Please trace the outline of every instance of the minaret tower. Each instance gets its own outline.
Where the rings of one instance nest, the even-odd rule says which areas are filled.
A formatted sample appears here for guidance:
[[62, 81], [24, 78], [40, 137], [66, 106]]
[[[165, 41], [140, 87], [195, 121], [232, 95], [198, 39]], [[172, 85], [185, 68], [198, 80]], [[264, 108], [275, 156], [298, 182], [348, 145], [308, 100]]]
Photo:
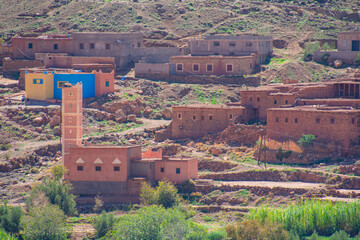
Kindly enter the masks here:
[[69, 153], [71, 147], [80, 147], [82, 140], [82, 99], [83, 101], [82, 92], [82, 83], [77, 83], [76, 85], [64, 84], [62, 91], [62, 120], [62, 149], [63, 163], [65, 167], [70, 163], [67, 163]]

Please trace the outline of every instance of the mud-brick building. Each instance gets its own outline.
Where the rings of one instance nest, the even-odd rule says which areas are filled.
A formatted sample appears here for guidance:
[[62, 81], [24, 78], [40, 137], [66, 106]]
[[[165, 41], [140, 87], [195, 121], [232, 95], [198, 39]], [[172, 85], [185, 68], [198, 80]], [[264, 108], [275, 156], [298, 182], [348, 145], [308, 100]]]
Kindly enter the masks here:
[[247, 109], [240, 106], [210, 105], [200, 104], [199, 105], [179, 106], [174, 106], [172, 109], [172, 122], [170, 126], [171, 135], [171, 139], [202, 137], [206, 135], [224, 130], [233, 122], [247, 122], [253, 118], [253, 113], [252, 109]]
[[95, 195], [101, 195], [104, 201], [108, 203], [130, 202], [135, 203], [139, 201], [139, 193], [141, 185], [144, 181], [152, 182], [163, 179], [167, 179], [175, 183], [181, 183], [185, 180], [198, 177], [197, 159], [189, 158], [172, 158], [163, 156], [161, 151], [153, 152], [151, 149], [143, 154], [141, 152], [141, 146], [137, 145], [122, 146], [100, 145], [91, 146], [82, 144], [82, 84], [79, 83], [74, 86], [66, 84], [62, 90], [62, 143], [63, 163], [67, 170], [64, 178], [73, 184], [75, 193], [81, 197], [77, 200], [81, 203], [86, 203], [93, 201]]
[[171, 61], [175, 66], [174, 75], [187, 75], [191, 74], [204, 75], [244, 75], [253, 73], [256, 63], [256, 54], [252, 54], [249, 56], [244, 56], [240, 57], [232, 56], [189, 56], [191, 55], [183, 56], [179, 56], [171, 57]]
[[338, 47], [338, 51], [360, 51], [360, 32], [343, 32], [338, 34], [338, 44], [337, 42]]
[[272, 54], [273, 48], [273, 38], [270, 36], [241, 36], [219, 35], [211, 35], [203, 38], [195, 39], [190, 41], [190, 52], [192, 56], [208, 56], [212, 55], [233, 56], [248, 56], [253, 53], [257, 54], [256, 57], [256, 64], [261, 64], [265, 62], [267, 57]]
[[73, 56], [73, 39], [68, 35], [47, 35], [49, 36], [31, 37], [16, 37], [12, 38], [12, 59], [35, 59], [35, 53], [65, 53]]
[[339, 149], [341, 153], [348, 153], [353, 148], [357, 148], [360, 142], [360, 110], [349, 107], [336, 106], [316, 105], [311, 105], [309, 106], [301, 106], [278, 108], [270, 108], [267, 112], [267, 137], [277, 141], [296, 141], [301, 138], [303, 134], [312, 134], [316, 136], [316, 141], [325, 144], [331, 145]]

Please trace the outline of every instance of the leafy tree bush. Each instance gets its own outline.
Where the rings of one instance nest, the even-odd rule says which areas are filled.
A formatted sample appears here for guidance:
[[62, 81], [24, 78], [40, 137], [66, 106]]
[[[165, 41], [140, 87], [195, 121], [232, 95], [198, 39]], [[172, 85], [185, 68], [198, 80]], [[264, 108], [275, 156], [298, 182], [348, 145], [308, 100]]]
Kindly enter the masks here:
[[330, 56], [330, 54], [328, 53], [323, 53], [321, 57], [321, 63], [325, 64], [323, 65], [328, 65], [328, 59]]
[[167, 181], [160, 181], [158, 186], [156, 188], [152, 188], [148, 183], [144, 183], [140, 191], [140, 195], [141, 203], [145, 205], [153, 205], [155, 204], [164, 206], [166, 208], [172, 207], [179, 204], [180, 200], [180, 197], [177, 192], [177, 188], [174, 185]]
[[232, 239], [240, 240], [244, 239], [251, 240], [288, 240], [288, 232], [280, 224], [276, 224], [267, 222], [262, 223], [256, 220], [249, 220], [247, 219], [235, 225], [227, 225], [226, 229], [228, 236]]
[[206, 229], [202, 226], [195, 223], [190, 220], [187, 220], [184, 213], [176, 209], [170, 208], [166, 209], [161, 206], [152, 206], [148, 207], [145, 207], [130, 215], [121, 216], [111, 232], [106, 235], [106, 239], [138, 240], [145, 239], [152, 239], [156, 240], [167, 239], [177, 239], [200, 240], [206, 239], [207, 237]]
[[220, 229], [220, 230], [209, 232], [207, 238], [210, 240], [222, 240], [227, 238], [227, 234], [225, 230], [224, 229]]
[[9, 207], [5, 202], [4, 204], [0, 206], [0, 224], [3, 229], [7, 232], [14, 233], [18, 233], [20, 229], [20, 221], [23, 214], [21, 207]]
[[4, 230], [0, 229], [0, 239], [5, 240], [17, 240], [15, 237], [10, 234], [6, 233]]
[[62, 178], [67, 171], [67, 170], [64, 166], [60, 164], [61, 165], [57, 165], [51, 168], [51, 172], [55, 179], [58, 180], [62, 179]]
[[342, 231], [339, 231], [335, 232], [331, 237], [330, 235], [329, 240], [350, 240], [350, 238], [349, 234], [348, 234], [344, 231], [340, 230]]
[[24, 239], [29, 240], [40, 240], [38, 239], [47, 240], [62, 240], [67, 238], [66, 233], [65, 223], [66, 217], [61, 209], [56, 205], [52, 205], [50, 204], [48, 205], [31, 208], [28, 215], [24, 215], [21, 220], [21, 226], [23, 230], [23, 235]]
[[318, 42], [306, 42], [305, 45], [304, 59], [307, 59], [312, 58], [313, 55], [315, 51], [321, 50], [320, 49], [320, 43]]
[[301, 138], [298, 140], [298, 144], [302, 147], [305, 148], [310, 146], [313, 145], [313, 144], [316, 139], [315, 135], [309, 134], [307, 135], [303, 134]]
[[360, 64], [360, 53], [358, 53], [356, 58], [355, 61], [354, 61], [356, 66], [359, 66]]
[[34, 206], [34, 200], [41, 192], [45, 193], [45, 196], [49, 199], [49, 203], [58, 205], [63, 210], [65, 214], [71, 216], [77, 214], [77, 212], [75, 208], [76, 204], [74, 195], [70, 193], [71, 187], [68, 183], [63, 183], [59, 180], [53, 179], [45, 179], [42, 184], [37, 186], [31, 191], [29, 199], [27, 201], [27, 208]]
[[320, 240], [320, 238], [316, 231], [312, 232], [314, 233], [309, 237], [309, 240]]
[[95, 236], [95, 238], [100, 238], [106, 235], [107, 232], [112, 229], [115, 222], [115, 219], [113, 214], [107, 214], [104, 210], [101, 215], [95, 219], [94, 224], [93, 224], [96, 231]]
[[182, 184], [180, 184], [178, 188], [180, 193], [189, 194], [193, 193], [194, 191], [195, 193], [195, 181], [191, 179], [187, 179], [189, 180], [185, 180]]

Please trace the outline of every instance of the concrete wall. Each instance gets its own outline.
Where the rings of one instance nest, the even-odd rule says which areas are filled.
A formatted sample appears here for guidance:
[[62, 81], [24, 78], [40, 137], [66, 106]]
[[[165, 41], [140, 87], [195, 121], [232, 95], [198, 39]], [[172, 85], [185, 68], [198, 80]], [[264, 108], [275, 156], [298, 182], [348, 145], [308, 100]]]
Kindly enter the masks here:
[[42, 62], [38, 60], [20, 60], [4, 59], [3, 62], [3, 73], [4, 77], [15, 77], [17, 78], [20, 73], [20, 69], [22, 68], [26, 68], [41, 67], [43, 66]]
[[156, 180], [155, 179], [155, 174], [154, 170], [155, 168], [155, 164], [154, 162], [146, 161], [132, 161], [131, 164], [131, 177], [142, 177], [147, 179], [150, 181]]
[[44, 57], [42, 57], [43, 61], [45, 67], [62, 68], [71, 68], [74, 66], [72, 65], [81, 64], [110, 64], [114, 65], [115, 63], [115, 58], [113, 57], [89, 57], [69, 56], [65, 56], [48, 54]]
[[321, 57], [325, 54], [329, 54], [329, 56], [327, 60], [328, 63], [332, 63], [336, 60], [342, 60], [344, 63], [349, 64], [354, 64], [354, 62], [359, 52], [353, 51], [316, 51], [313, 56], [313, 60], [317, 62], [322, 63]]
[[110, 73], [104, 73], [101, 71], [95, 71], [91, 72], [95, 75], [95, 96], [100, 96], [107, 93], [111, 93], [114, 92], [115, 88], [114, 87], [114, 71], [113, 71]]
[[[209, 56], [200, 57], [202, 56], [182, 56], [172, 57], [171, 60], [175, 65], [175, 74], [178, 75], [244, 75], [253, 73], [255, 67], [256, 57], [255, 55], [250, 56], [238, 57]], [[195, 70], [195, 64], [198, 67]], [[228, 69], [230, 65], [232, 69]], [[211, 70], [208, 69], [211, 65]]]
[[[158, 180], [162, 180], [166, 179], [172, 182], [177, 184], [181, 184], [185, 180], [198, 178], [198, 164], [197, 159], [189, 159], [185, 160], [177, 159], [170, 159], [168, 160], [156, 161], [155, 164], [155, 179]], [[163, 168], [163, 172], [161, 171]]]
[[267, 117], [267, 136], [271, 139], [279, 141], [284, 141], [300, 139], [303, 134], [312, 134], [316, 136], [316, 140], [327, 144], [331, 143], [343, 147], [342, 152], [348, 152], [348, 151], [352, 144], [359, 144], [359, 130], [360, 118], [359, 116], [360, 110], [356, 110], [337, 108], [321, 107], [295, 107], [293, 108], [273, 108], [268, 110]]
[[[15, 59], [35, 59], [35, 53], [66, 53], [72, 56], [73, 52], [73, 40], [70, 38], [60, 38], [38, 37], [37, 38], [31, 37], [30, 38], [24, 37], [14, 37], [12, 39], [13, 53], [12, 57]], [[55, 45], [57, 45], [57, 50], [55, 46]]]
[[169, 62], [171, 57], [176, 56], [183, 55], [184, 53], [182, 48], [174, 47], [152, 47], [144, 48], [146, 47], [142, 47], [138, 48], [131, 48], [131, 58], [134, 62], [138, 62], [141, 58], [145, 57], [146, 59], [145, 63], [165, 63]]
[[82, 84], [83, 98], [95, 97], [95, 75], [93, 74], [79, 73], [55, 73], [54, 80], [54, 98], [57, 99], [62, 99], [62, 89], [60, 85], [59, 87], [59, 82], [67, 82], [73, 85], [74, 85], [81, 82]]
[[[338, 51], [353, 51], [353, 41], [360, 41], [360, 32], [344, 32], [338, 34]], [[357, 45], [358, 49], [360, 49], [360, 46], [358, 42]]]
[[53, 98], [54, 94], [54, 75], [46, 71], [43, 73], [29, 73], [25, 74], [25, 97], [30, 99], [37, 100], [44, 100]]
[[169, 63], [156, 64], [142, 63], [136, 63], [135, 66], [135, 76], [137, 76], [140, 74], [154, 73], [159, 74], [170, 74], [170, 65], [173, 65]]
[[185, 138], [202, 137], [208, 134], [218, 132], [223, 130], [236, 119], [241, 119], [245, 122], [247, 122], [253, 118], [252, 109], [246, 109], [242, 107], [210, 106], [212, 105], [193, 106], [174, 106], [172, 110], [173, 111], [172, 124], [171, 128], [172, 130], [172, 139]]

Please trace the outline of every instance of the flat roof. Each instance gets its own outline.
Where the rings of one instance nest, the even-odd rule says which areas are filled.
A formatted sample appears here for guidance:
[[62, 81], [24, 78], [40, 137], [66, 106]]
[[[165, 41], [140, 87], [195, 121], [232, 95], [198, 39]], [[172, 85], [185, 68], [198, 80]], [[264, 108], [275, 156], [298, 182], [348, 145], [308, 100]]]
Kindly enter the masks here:
[[206, 109], [243, 109], [246, 107], [240, 106], [231, 106], [216, 104], [218, 105], [206, 104], [191, 104], [193, 105], [188, 105], [174, 106], [171, 108], [176, 109], [184, 109], [189, 108]]
[[74, 148], [81, 149], [79, 148], [92, 149], [90, 148], [98, 149], [102, 149], [100, 148], [107, 149], [125, 149], [132, 148], [141, 147], [141, 145], [123, 145], [119, 146], [113, 145], [92, 145], [90, 146], [73, 146], [70, 148]]
[[188, 55], [178, 56], [173, 56], [169, 59], [182, 58], [187, 58], [206, 59], [212, 58], [213, 59], [235, 59], [252, 58], [254, 54], [255, 53], [249, 53], [249, 55], [243, 56], [231, 56], [217, 55], [199, 56]]
[[287, 112], [291, 111], [292, 112], [296, 111], [301, 112], [301, 111], [312, 112], [333, 112], [348, 113], [346, 112], [360, 113], [360, 109], [353, 108], [349, 106], [350, 107], [344, 106], [337, 106], [317, 105], [305, 105], [305, 106], [285, 107], [275, 108], [271, 108], [267, 110], [270, 111], [283, 111]]

